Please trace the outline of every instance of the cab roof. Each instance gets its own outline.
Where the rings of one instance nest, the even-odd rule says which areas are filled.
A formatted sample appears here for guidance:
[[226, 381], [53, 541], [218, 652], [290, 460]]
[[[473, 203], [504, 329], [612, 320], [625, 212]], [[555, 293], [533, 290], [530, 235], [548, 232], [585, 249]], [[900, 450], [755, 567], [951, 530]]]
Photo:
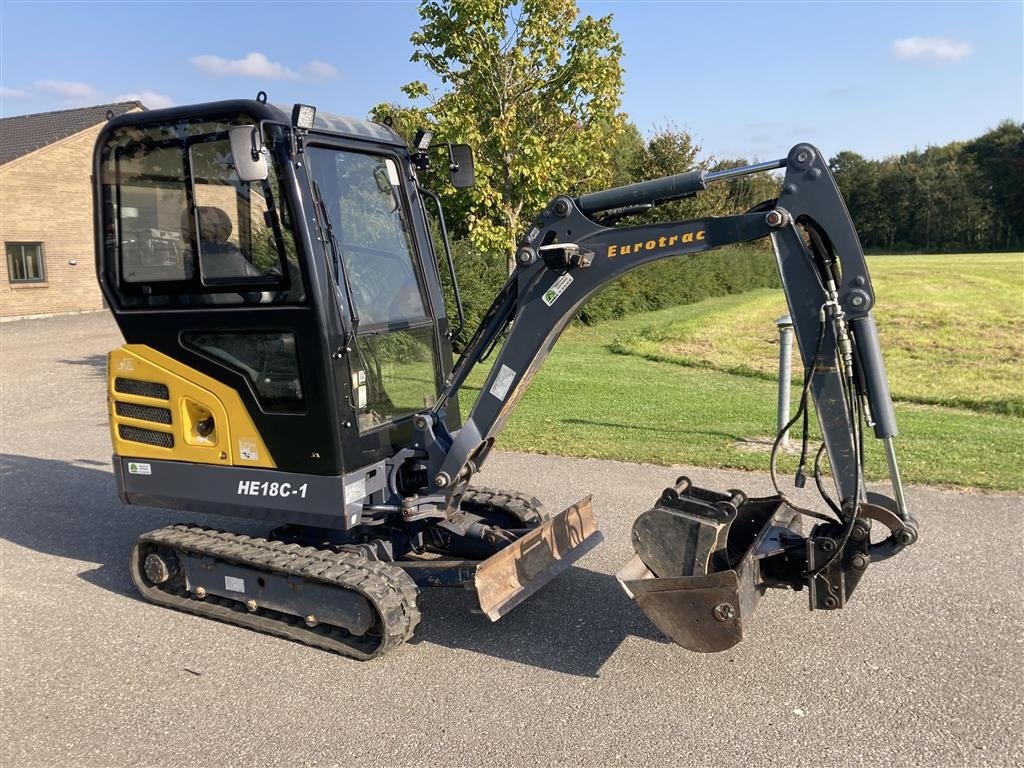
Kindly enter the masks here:
[[[225, 100], [121, 115], [111, 119], [108, 128], [124, 125], [138, 125], [207, 117], [212, 118], [223, 115], [242, 113], [252, 115], [255, 119], [291, 123], [291, 107], [253, 100]], [[347, 138], [353, 138], [406, 147], [406, 141], [391, 128], [382, 124], [362, 119], [322, 113], [318, 110], [311, 130]]]

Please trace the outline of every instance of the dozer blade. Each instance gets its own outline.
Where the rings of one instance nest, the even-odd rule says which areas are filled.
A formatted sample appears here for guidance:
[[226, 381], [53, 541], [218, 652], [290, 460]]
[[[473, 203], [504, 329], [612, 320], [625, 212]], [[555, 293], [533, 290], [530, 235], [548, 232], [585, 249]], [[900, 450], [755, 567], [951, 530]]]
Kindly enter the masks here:
[[597, 529], [592, 510], [591, 497], [587, 496], [481, 563], [476, 568], [474, 582], [481, 610], [491, 621], [496, 621], [556, 577], [603, 540], [603, 536]]
[[633, 527], [633, 543], [636, 554], [617, 575], [620, 584], [657, 628], [677, 644], [696, 652], [714, 652], [727, 650], [742, 641], [745, 629], [766, 587], [778, 585], [771, 570], [764, 571], [765, 558], [786, 557], [792, 545], [803, 546], [796, 513], [775, 497], [748, 499], [739, 492], [720, 494], [693, 487], [682, 477], [674, 489], [667, 489], [656, 507], [639, 516]]

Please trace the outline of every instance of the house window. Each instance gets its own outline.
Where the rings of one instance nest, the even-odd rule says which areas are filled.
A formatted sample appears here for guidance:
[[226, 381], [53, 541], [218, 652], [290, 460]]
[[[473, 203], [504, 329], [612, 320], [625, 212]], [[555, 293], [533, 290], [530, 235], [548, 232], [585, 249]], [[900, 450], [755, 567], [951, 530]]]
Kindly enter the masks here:
[[42, 243], [6, 243], [6, 250], [9, 279], [9, 283], [35, 283], [46, 282]]

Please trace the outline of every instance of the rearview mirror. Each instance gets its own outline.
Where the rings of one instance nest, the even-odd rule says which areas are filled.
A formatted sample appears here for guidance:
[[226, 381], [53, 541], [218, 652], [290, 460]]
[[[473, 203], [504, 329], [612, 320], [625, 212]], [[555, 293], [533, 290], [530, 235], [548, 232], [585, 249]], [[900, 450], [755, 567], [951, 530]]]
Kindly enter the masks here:
[[268, 168], [261, 135], [258, 126], [250, 125], [233, 126], [229, 131], [230, 145], [236, 172], [240, 181], [247, 182], [264, 180], [268, 178]]
[[379, 165], [374, 169], [373, 174], [375, 180], [378, 188], [384, 200], [389, 213], [393, 213], [397, 210], [399, 203], [395, 193], [395, 187], [398, 183], [397, 170], [390, 159], [385, 159], [385, 165]]
[[465, 144], [450, 145], [450, 175], [453, 186], [459, 189], [473, 187], [475, 178], [473, 163], [472, 148]]

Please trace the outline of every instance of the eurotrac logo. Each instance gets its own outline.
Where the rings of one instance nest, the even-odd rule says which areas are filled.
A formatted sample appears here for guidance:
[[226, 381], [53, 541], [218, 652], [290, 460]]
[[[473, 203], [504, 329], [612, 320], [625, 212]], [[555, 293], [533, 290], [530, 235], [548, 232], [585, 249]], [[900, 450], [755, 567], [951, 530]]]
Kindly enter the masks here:
[[664, 235], [654, 239], [629, 243], [609, 244], [607, 251], [607, 258], [611, 259], [620, 256], [633, 255], [672, 248], [673, 246], [703, 241], [705, 237], [705, 229], [695, 230], [674, 235]]

